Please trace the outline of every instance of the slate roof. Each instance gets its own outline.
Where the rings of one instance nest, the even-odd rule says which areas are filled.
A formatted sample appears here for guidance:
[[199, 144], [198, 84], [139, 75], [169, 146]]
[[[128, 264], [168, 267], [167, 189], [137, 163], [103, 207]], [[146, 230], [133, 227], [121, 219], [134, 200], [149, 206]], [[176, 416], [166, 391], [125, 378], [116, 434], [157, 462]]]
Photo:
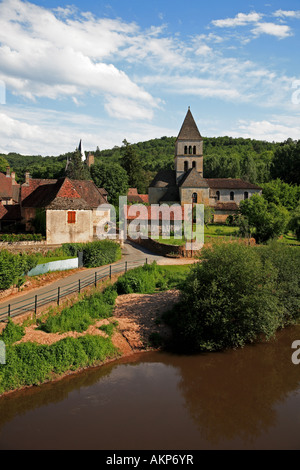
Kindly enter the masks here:
[[177, 138], [177, 140], [202, 140], [202, 138], [194, 119], [191, 112], [189, 108], [181, 128]]
[[205, 178], [208, 184], [211, 189], [255, 189], [260, 190], [263, 189], [259, 186], [242, 180], [242, 179], [220, 178], [209, 179]]
[[217, 202], [217, 204], [211, 207], [217, 211], [236, 211], [238, 210], [238, 206], [236, 202]]
[[194, 168], [192, 168], [185, 173], [180, 183], [180, 187], [185, 188], [208, 188], [209, 186], [206, 179], [203, 178], [198, 171]]
[[160, 170], [156, 175], [152, 181], [149, 187], [164, 188], [172, 186], [176, 186], [176, 174], [175, 170]]

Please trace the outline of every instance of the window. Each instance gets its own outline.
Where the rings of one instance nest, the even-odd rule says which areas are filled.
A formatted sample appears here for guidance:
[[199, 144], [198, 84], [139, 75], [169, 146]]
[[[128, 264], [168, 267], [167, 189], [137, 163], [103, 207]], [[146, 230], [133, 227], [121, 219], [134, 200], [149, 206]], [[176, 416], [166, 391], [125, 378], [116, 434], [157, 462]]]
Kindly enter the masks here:
[[216, 191], [216, 195], [218, 202], [220, 199], [220, 191]]
[[192, 164], [192, 168], [196, 168], [196, 161], [193, 161]]
[[75, 223], [76, 221], [76, 212], [74, 211], [68, 211], [68, 223]]
[[232, 192], [234, 191], [230, 192], [230, 200], [233, 201], [234, 199], [234, 192]]
[[184, 149], [184, 154], [186, 155], [188, 153], [187, 146], [185, 146]]
[[188, 161], [185, 161], [184, 164], [184, 170], [185, 172], [188, 171]]
[[248, 199], [249, 195], [248, 192], [244, 192], [244, 199]]
[[193, 154], [196, 155], [196, 146], [194, 146], [193, 149]]
[[191, 156], [192, 152], [192, 146], [189, 146], [189, 153]]
[[197, 203], [197, 193], [193, 193], [192, 196], [192, 201], [193, 203]]

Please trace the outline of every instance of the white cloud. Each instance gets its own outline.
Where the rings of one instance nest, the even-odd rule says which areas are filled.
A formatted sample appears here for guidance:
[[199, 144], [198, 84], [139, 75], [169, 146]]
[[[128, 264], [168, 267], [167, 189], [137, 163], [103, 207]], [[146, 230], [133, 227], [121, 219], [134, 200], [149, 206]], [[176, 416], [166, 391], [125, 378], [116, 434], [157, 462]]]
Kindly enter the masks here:
[[[157, 105], [155, 99], [132, 80], [124, 70], [120, 70], [115, 64], [106, 62], [106, 58], [129, 46], [134, 40], [138, 27], [134, 24], [128, 24], [119, 20], [103, 19], [96, 19], [91, 15], [84, 15], [78, 19], [73, 19], [68, 16], [74, 12], [69, 9], [59, 10], [56, 17], [54, 12], [32, 4], [18, 0], [4, 0], [0, 5], [0, 55], [1, 71], [0, 76], [12, 93], [18, 94], [30, 99], [45, 97], [52, 99], [56, 99], [60, 97], [69, 97], [73, 99], [83, 94], [94, 93], [101, 95], [112, 94], [139, 102], [151, 109]], [[165, 54], [168, 45], [163, 44]], [[62, 16], [67, 16], [66, 20], [62, 20]], [[162, 46], [157, 44], [157, 49]]]
[[246, 14], [242, 13], [238, 13], [234, 18], [230, 18], [217, 20], [213, 20], [212, 23], [213, 25], [221, 28], [228, 27], [244, 26], [250, 23], [256, 23], [261, 19], [263, 15], [259, 13], [253, 12], [252, 13]]
[[241, 137], [268, 141], [273, 142], [282, 142], [290, 138], [297, 140], [299, 139], [300, 117], [296, 118], [294, 116], [293, 122], [285, 121], [283, 116], [280, 123], [276, 117], [259, 121], [249, 120], [251, 121], [242, 120], [238, 121], [236, 130], [227, 135], [234, 137]]
[[266, 34], [270, 35], [275, 36], [280, 39], [283, 39], [292, 35], [292, 33], [290, 27], [286, 25], [280, 25], [268, 22], [263, 22], [265, 23], [258, 23], [254, 29], [252, 29], [252, 33], [256, 36], [258, 36], [262, 34]]
[[[230, 18], [217, 20], [213, 20], [212, 23], [215, 26], [221, 28], [234, 28], [238, 26], [254, 25], [255, 26], [251, 31], [255, 38], [263, 34], [267, 34], [278, 38], [283, 39], [292, 35], [291, 28], [287, 25], [278, 24], [271, 22], [263, 22], [261, 21], [264, 15], [260, 13], [253, 12], [248, 14], [238, 13], [234, 18]], [[280, 17], [297, 17], [300, 12], [294, 11], [287, 11], [279, 10], [273, 14], [273, 16]], [[242, 41], [245, 45], [251, 39], [249, 38], [243, 38]]]
[[273, 16], [281, 18], [293, 18], [300, 19], [300, 10], [295, 10], [297, 11], [292, 10], [286, 11], [287, 10], [282, 10], [280, 9], [273, 13]]

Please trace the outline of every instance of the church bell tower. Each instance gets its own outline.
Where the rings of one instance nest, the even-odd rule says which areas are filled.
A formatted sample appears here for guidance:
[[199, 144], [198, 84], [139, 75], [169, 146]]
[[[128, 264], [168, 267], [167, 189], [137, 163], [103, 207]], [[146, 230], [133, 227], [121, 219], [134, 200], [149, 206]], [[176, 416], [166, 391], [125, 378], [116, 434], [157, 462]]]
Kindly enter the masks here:
[[185, 118], [175, 143], [175, 159], [176, 181], [179, 183], [184, 174], [189, 170], [193, 168], [203, 177], [203, 140], [195, 122], [189, 107]]

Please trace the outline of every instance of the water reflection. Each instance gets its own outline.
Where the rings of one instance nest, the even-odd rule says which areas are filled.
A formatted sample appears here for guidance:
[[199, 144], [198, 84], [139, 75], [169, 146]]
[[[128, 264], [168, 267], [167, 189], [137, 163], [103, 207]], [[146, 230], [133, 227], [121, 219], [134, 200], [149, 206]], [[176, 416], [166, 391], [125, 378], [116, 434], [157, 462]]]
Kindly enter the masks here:
[[241, 350], [207, 354], [188, 357], [162, 353], [148, 353], [69, 377], [59, 382], [22, 392], [0, 399], [0, 448], [91, 448], [114, 449], [189, 449], [246, 448], [299, 448], [300, 415], [300, 367], [293, 364], [291, 360], [293, 340], [300, 339], [300, 327], [283, 330], [271, 343], [249, 346]]

